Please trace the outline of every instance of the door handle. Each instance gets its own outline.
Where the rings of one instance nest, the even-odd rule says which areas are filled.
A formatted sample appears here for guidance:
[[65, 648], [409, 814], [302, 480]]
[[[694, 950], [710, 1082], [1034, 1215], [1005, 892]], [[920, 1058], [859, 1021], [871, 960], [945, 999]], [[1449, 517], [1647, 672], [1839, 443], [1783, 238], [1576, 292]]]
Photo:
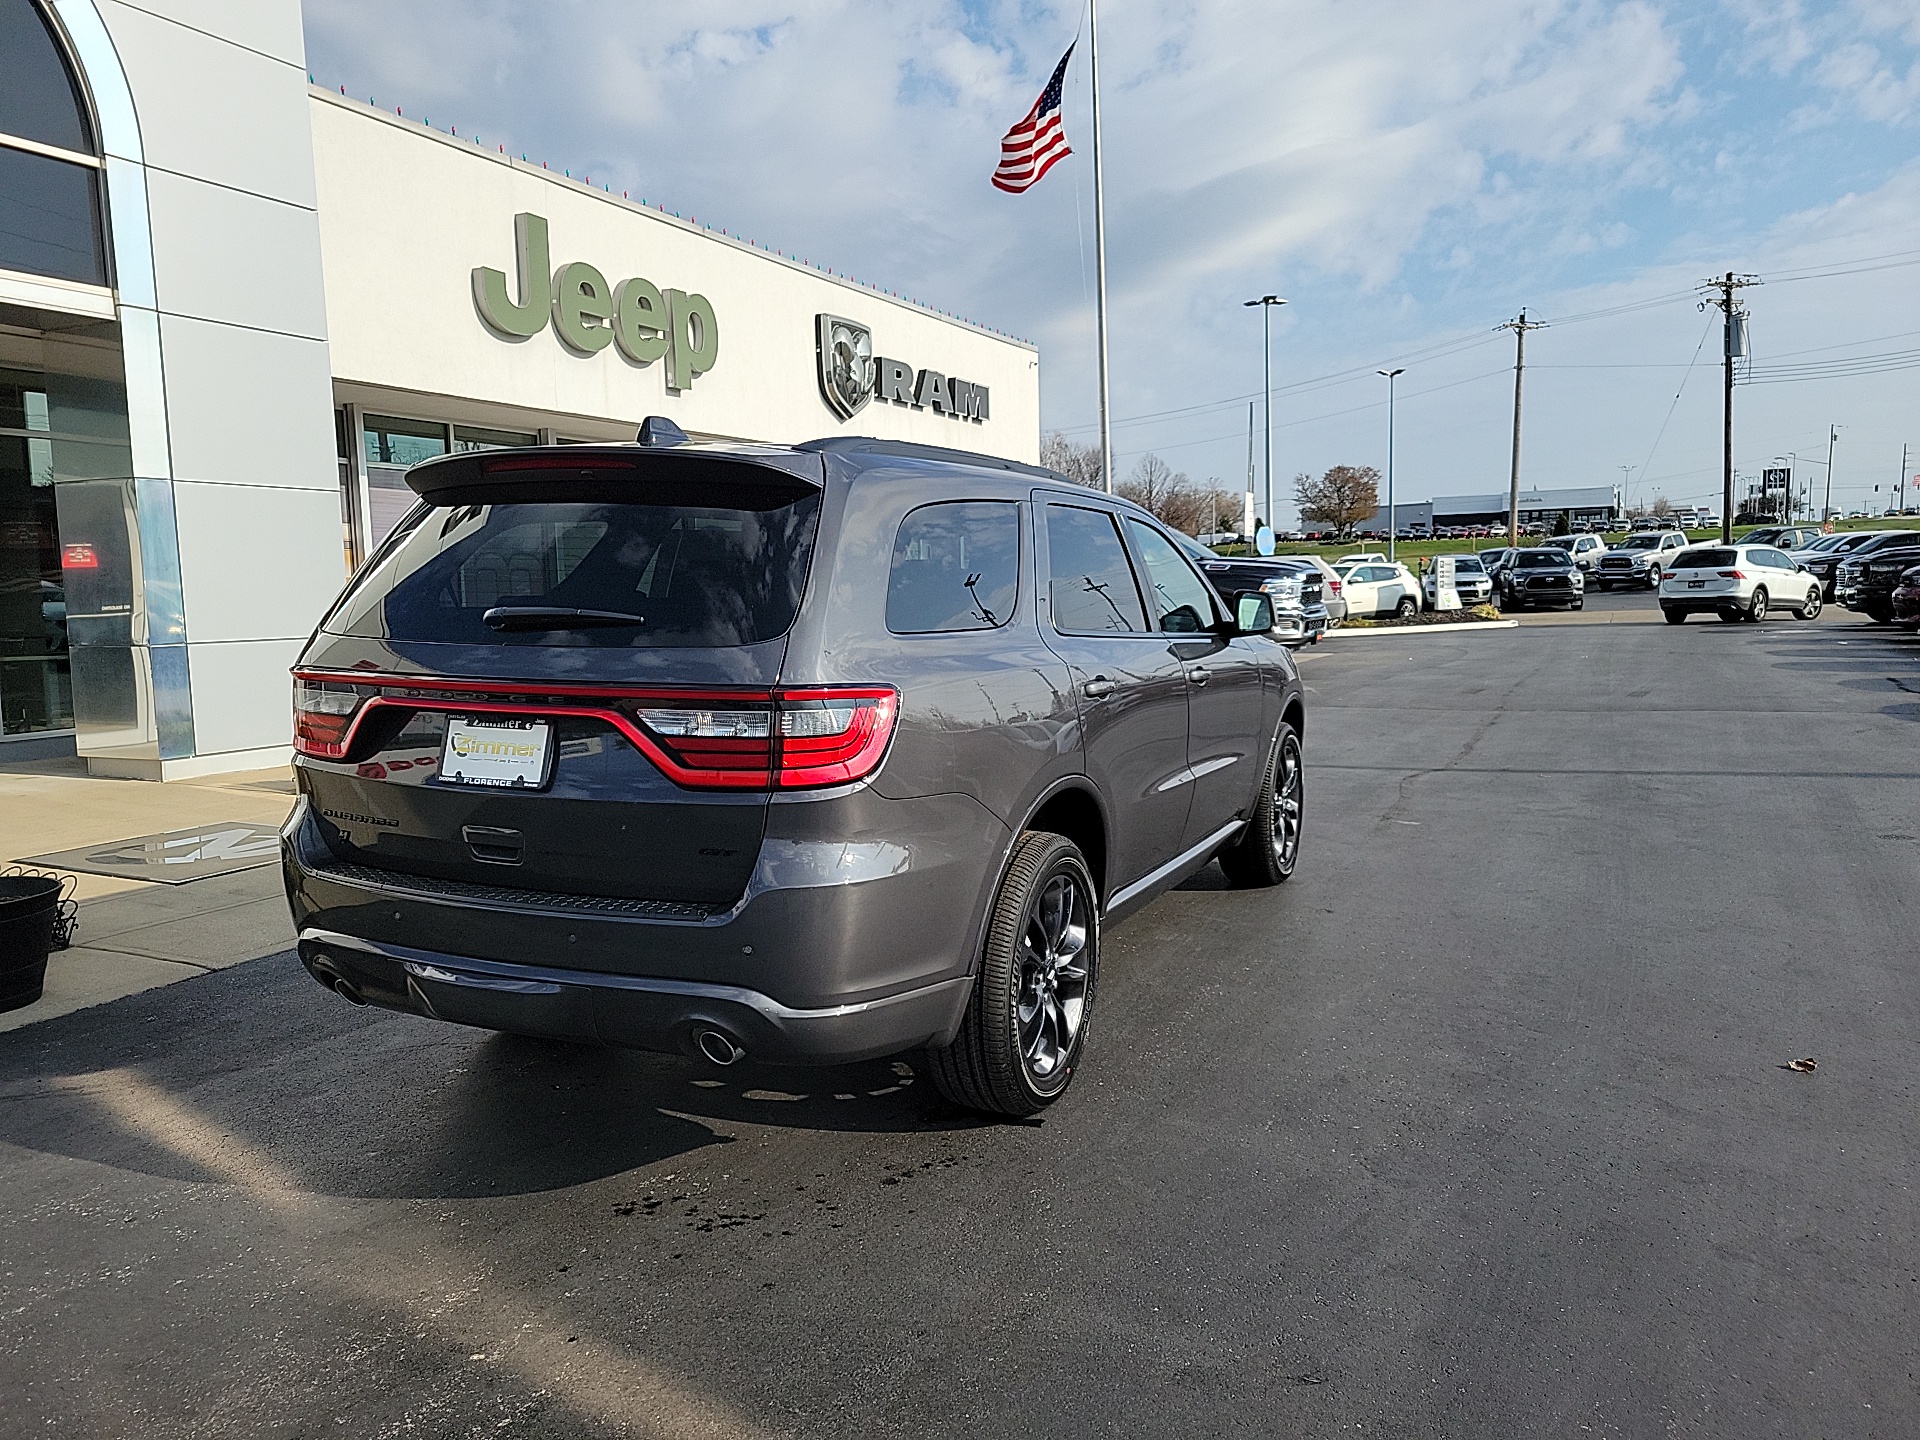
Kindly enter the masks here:
[[1116, 687], [1115, 682], [1103, 676], [1097, 676], [1083, 683], [1083, 693], [1090, 699], [1100, 699], [1112, 694]]
[[1187, 672], [1189, 680], [1196, 685], [1204, 686], [1210, 677], [1210, 673], [1205, 666], [1196, 665], [1189, 668]]

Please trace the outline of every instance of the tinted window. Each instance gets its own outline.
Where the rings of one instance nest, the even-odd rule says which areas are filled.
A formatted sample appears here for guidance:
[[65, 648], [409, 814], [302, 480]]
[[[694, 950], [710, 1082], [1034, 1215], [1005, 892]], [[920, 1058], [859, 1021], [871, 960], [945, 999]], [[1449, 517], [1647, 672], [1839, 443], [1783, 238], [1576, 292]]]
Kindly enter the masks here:
[[1071, 633], [1144, 631], [1148, 628], [1130, 566], [1112, 517], [1103, 512], [1051, 504], [1047, 508], [1049, 597], [1055, 629]]
[[1475, 574], [1485, 574], [1481, 560], [1474, 556], [1454, 556], [1456, 575]]
[[[761, 509], [716, 505], [577, 502], [512, 503], [435, 508], [424, 512], [327, 623], [336, 632], [400, 641], [509, 645], [636, 647], [738, 646], [778, 637], [792, 624], [804, 586], [818, 509], [817, 496], [778, 491], [760, 498]], [[637, 623], [585, 628], [494, 629], [484, 619], [492, 607], [575, 609], [637, 616]]]
[[1151, 599], [1159, 629], [1175, 633], [1195, 633], [1208, 629], [1216, 619], [1210, 589], [1166, 538], [1150, 526], [1130, 518], [1127, 527], [1145, 563]]
[[60, 52], [32, 0], [0, 0], [0, 55], [6, 58], [4, 83], [0, 85], [0, 132], [78, 152], [91, 153], [93, 148], [75, 87]]
[[1726, 549], [1701, 549], [1683, 552], [1675, 557], [1672, 563], [1672, 569], [1706, 569], [1728, 567], [1737, 563], [1737, 552]]
[[0, 148], [0, 267], [97, 285], [106, 283], [95, 190], [95, 170], [16, 149]]
[[1002, 502], [957, 502], [923, 506], [906, 515], [895, 538], [888, 588], [887, 625], [895, 633], [911, 634], [994, 628], [1009, 621], [1017, 598], [1019, 565], [1019, 506]]

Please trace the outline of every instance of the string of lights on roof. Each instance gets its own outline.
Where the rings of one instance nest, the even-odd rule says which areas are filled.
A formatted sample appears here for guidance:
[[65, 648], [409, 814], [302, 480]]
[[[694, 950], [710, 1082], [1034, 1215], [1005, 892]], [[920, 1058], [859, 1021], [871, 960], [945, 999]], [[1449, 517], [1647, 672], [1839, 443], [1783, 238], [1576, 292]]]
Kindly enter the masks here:
[[[733, 233], [727, 227], [704, 224], [693, 217], [641, 197], [637, 201], [623, 188], [620, 199], [674, 218], [776, 257], [942, 317], [958, 321], [984, 332], [1029, 345], [1033, 342], [985, 324], [952, 313], [892, 290], [858, 279], [756, 240]], [[454, 138], [461, 138], [456, 126], [449, 125], [443, 132], [432, 125], [430, 118], [424, 116], [416, 123]], [[590, 176], [572, 177], [570, 169], [563, 168], [562, 177], [588, 189], [593, 189]], [[523, 152], [519, 159], [526, 164], [537, 163], [551, 175], [547, 161], [534, 162]], [[485, 146], [476, 133], [465, 138], [484, 151]], [[383, 114], [385, 110], [370, 96], [367, 106]], [[495, 147], [500, 155], [512, 158], [503, 143]], [[403, 108], [397, 105], [393, 113], [397, 118], [405, 119]], [[344, 84], [338, 87], [340, 96], [351, 99]], [[611, 196], [611, 183], [603, 183], [600, 190]], [[309, 73], [309, 83], [318, 85], [315, 77]]]

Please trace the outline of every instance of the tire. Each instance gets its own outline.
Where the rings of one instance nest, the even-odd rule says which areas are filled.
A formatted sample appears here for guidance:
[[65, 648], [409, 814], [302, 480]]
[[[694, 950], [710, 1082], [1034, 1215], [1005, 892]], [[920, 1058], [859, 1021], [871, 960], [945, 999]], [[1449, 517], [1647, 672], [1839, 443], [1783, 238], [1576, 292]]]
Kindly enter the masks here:
[[1402, 596], [1396, 604], [1395, 613], [1396, 618], [1403, 620], [1411, 618], [1417, 614], [1419, 609], [1418, 603], [1410, 596]]
[[1730, 608], [1721, 608], [1716, 613], [1721, 622], [1732, 623], [1741, 621], [1744, 617], [1743, 612]]
[[1768, 597], [1764, 587], [1757, 587], [1752, 596], [1748, 605], [1741, 618], [1748, 623], [1759, 623], [1765, 620], [1768, 610]]
[[1646, 588], [1657, 592], [1662, 581], [1662, 573], [1659, 567], [1650, 567], [1646, 581]]
[[1667, 623], [1675, 625], [1683, 624], [1687, 618], [1687, 612], [1676, 608], [1668, 607], [1663, 607], [1664, 616]]
[[1862, 611], [1873, 621], [1880, 624], [1891, 624], [1893, 619], [1893, 613], [1890, 605], [1881, 604], [1861, 606]]
[[927, 1053], [930, 1078], [945, 1098], [966, 1108], [1016, 1118], [1031, 1117], [1058, 1099], [1070, 1083], [1085, 1044], [1095, 992], [1099, 949], [1099, 919], [1094, 881], [1081, 850], [1069, 839], [1049, 832], [1026, 831], [1017, 839], [1005, 876], [988, 913], [986, 935], [973, 994], [953, 1043]]
[[1290, 878], [1297, 864], [1304, 822], [1304, 768], [1299, 734], [1285, 721], [1279, 728], [1259, 795], [1243, 835], [1219, 854], [1221, 868], [1235, 888], [1258, 888], [1276, 885]]
[[1570, 602], [1569, 607], [1569, 611], [1581, 611], [1584, 607], [1584, 600]]
[[1796, 618], [1803, 621], [1815, 620], [1822, 611], [1823, 605], [1821, 586], [1815, 585], [1809, 590], [1806, 603], [1793, 612]]

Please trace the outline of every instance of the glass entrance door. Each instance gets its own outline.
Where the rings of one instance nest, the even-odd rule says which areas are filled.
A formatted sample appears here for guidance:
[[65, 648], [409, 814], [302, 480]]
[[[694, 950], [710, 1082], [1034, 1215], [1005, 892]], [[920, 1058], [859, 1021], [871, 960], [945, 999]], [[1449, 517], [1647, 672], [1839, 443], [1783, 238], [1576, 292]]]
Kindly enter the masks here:
[[74, 728], [61, 551], [55, 513], [53, 441], [47, 391], [39, 375], [0, 368], [0, 738]]

